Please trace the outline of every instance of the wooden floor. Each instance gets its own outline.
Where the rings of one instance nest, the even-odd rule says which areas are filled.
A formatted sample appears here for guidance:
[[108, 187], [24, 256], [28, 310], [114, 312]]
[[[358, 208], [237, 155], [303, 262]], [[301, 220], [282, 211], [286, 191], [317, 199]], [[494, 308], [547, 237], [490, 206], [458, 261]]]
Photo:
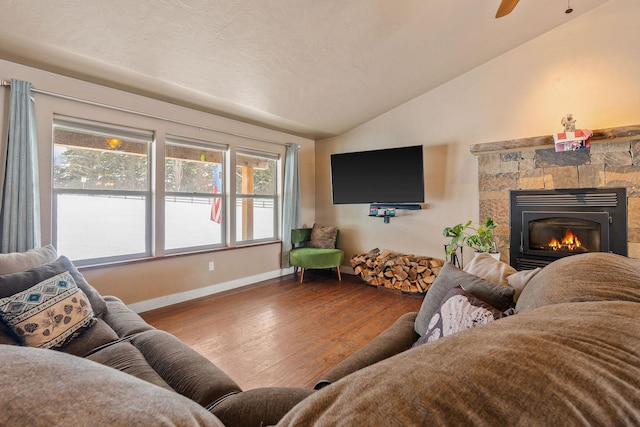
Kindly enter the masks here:
[[422, 301], [422, 297], [370, 286], [354, 276], [344, 274], [342, 282], [338, 282], [334, 271], [312, 270], [305, 273], [304, 283], [300, 284], [297, 276], [291, 275], [179, 304], [143, 313], [141, 317], [154, 326], [172, 333], [220, 367], [245, 390], [261, 387], [274, 386], [312, 387], [324, 371], [361, 347], [390, 325], [402, 314], [411, 311], [418, 311]]

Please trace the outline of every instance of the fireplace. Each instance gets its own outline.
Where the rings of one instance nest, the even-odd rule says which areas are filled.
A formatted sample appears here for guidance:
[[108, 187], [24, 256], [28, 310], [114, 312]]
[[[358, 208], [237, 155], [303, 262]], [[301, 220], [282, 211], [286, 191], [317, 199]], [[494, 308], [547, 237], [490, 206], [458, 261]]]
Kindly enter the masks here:
[[559, 258], [587, 252], [611, 252], [627, 256], [627, 201], [625, 188], [600, 188], [594, 189], [522, 190], [510, 192], [510, 263], [517, 271], [542, 267]]

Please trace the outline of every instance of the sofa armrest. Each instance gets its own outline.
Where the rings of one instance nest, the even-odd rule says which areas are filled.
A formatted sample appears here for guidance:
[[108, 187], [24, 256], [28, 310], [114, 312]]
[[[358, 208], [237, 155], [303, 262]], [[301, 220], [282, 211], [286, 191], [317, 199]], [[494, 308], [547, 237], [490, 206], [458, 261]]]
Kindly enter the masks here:
[[316, 391], [310, 389], [287, 387], [265, 387], [234, 394], [220, 400], [207, 408], [227, 426], [275, 426], [285, 414], [300, 402]]
[[149, 330], [134, 336], [130, 339], [130, 343], [142, 354], [150, 366], [172, 389], [206, 407], [222, 397], [228, 395], [241, 392], [241, 388], [224, 372], [209, 360], [174, 336], [164, 331], [158, 330]]
[[419, 337], [414, 328], [414, 323], [418, 312], [409, 312], [400, 317], [388, 328], [363, 347], [324, 373], [321, 378], [315, 386], [316, 390], [336, 381], [343, 377], [363, 368], [407, 350], [410, 349], [415, 342]]
[[154, 330], [155, 328], [149, 324], [139, 315], [130, 309], [118, 298], [114, 296], [104, 296], [107, 306], [107, 311], [103, 316], [103, 320], [117, 333], [120, 338], [133, 335], [150, 330]]

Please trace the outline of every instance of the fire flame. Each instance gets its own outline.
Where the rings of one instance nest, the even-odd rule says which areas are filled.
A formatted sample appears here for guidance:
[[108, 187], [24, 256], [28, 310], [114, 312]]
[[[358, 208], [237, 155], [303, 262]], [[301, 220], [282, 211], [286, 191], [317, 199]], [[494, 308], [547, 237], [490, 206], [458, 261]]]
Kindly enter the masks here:
[[560, 251], [558, 250], [569, 251], [574, 251], [578, 248], [582, 246], [581, 242], [575, 234], [568, 228], [564, 236], [560, 242], [554, 236], [549, 243], [549, 248], [554, 251]]

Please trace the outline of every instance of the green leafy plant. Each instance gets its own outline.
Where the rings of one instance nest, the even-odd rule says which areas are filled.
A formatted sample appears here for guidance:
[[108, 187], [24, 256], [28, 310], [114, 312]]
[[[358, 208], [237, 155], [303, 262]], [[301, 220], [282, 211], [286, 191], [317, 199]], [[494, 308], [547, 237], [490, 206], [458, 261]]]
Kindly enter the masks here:
[[445, 227], [443, 230], [443, 235], [451, 239], [448, 244], [446, 254], [448, 256], [455, 252], [458, 247], [465, 245], [470, 247], [479, 252], [496, 252], [496, 248], [493, 239], [493, 230], [498, 226], [488, 215], [483, 223], [475, 225], [470, 221], [456, 225], [452, 227]]

